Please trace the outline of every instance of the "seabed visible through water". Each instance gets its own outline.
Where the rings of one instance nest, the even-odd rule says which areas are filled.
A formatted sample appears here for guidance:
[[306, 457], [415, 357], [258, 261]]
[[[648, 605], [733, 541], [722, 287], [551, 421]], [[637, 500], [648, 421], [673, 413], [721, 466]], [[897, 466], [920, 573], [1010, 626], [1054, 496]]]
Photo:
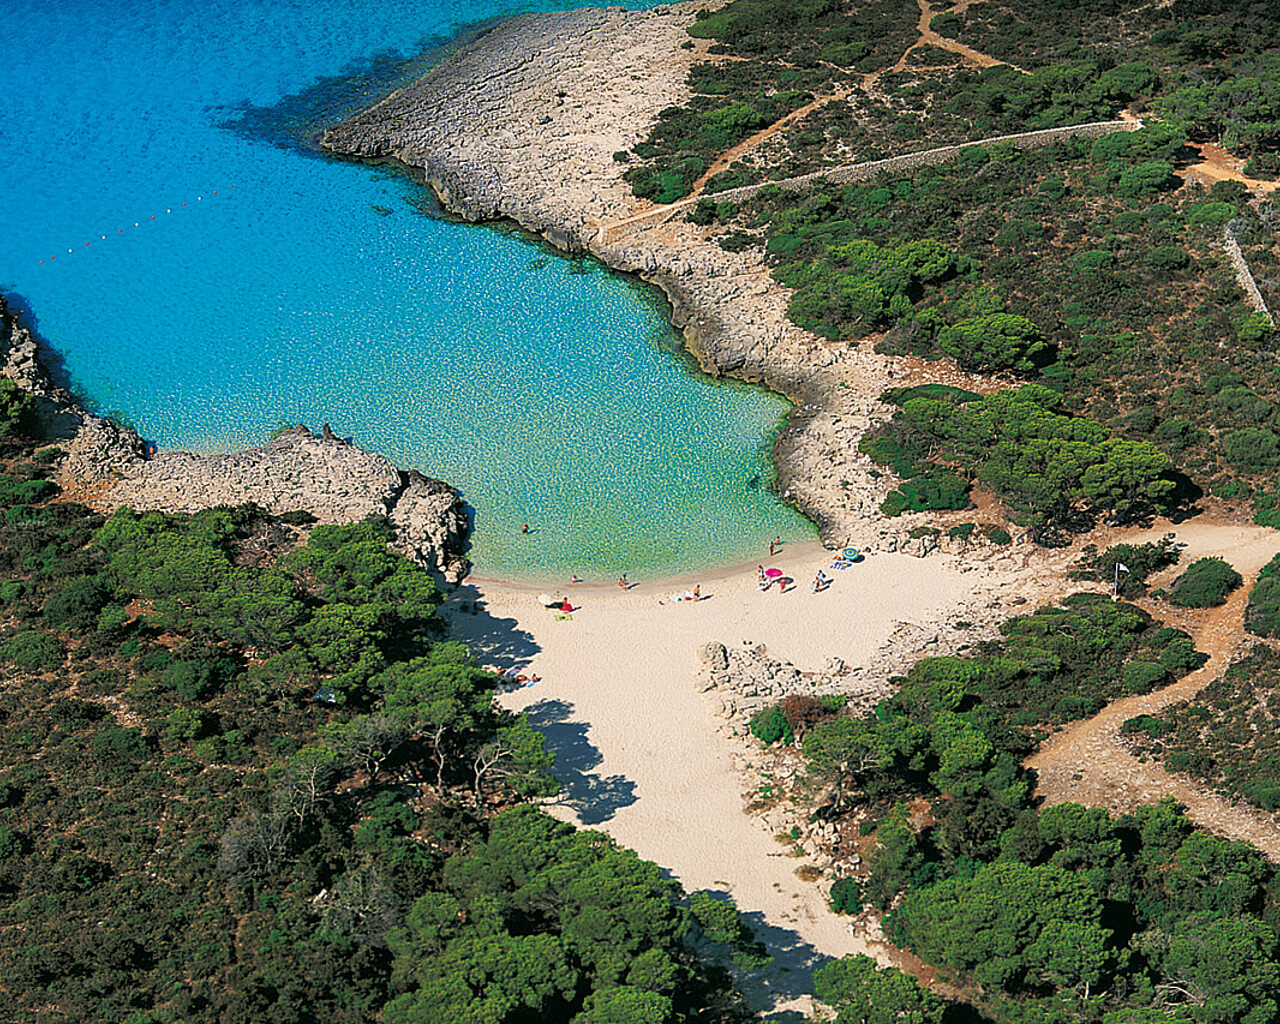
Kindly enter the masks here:
[[424, 192], [400, 174], [319, 157], [294, 139], [305, 127], [336, 118], [422, 66], [411, 57], [439, 46], [461, 27], [515, 9], [492, 1], [432, 6], [403, 0], [320, 0], [290, 21], [264, 0], [109, 5], [18, 0], [9, 15], [12, 88], [6, 134], [10, 158], [0, 170], [0, 210], [8, 235], [0, 288], [34, 313], [36, 331], [63, 355], [72, 382], [99, 410], [117, 415], [163, 448], [230, 450], [262, 443], [281, 422], [330, 423], [339, 434], [458, 487], [476, 511], [473, 560], [484, 575], [518, 578], [661, 576], [748, 560], [775, 536], [812, 540], [813, 526], [771, 494], [769, 449], [787, 404], [765, 391], [692, 373], [653, 290], [588, 263], [557, 258], [514, 231], [469, 226], [422, 214]]

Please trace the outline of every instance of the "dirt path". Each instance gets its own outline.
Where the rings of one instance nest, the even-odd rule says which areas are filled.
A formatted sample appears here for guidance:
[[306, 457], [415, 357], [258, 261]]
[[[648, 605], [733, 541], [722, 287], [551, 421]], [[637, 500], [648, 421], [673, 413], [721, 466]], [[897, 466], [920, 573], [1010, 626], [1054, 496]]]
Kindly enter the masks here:
[[1280, 187], [1280, 182], [1263, 180], [1246, 177], [1241, 171], [1242, 162], [1213, 142], [1203, 144], [1191, 144], [1191, 148], [1199, 152], [1202, 159], [1186, 168], [1187, 172], [1197, 179], [1210, 183], [1215, 181], [1234, 180], [1245, 184], [1256, 194], [1269, 193]]
[[[845, 98], [844, 93], [818, 97], [726, 151], [696, 180], [689, 195], [665, 207], [651, 207], [632, 216], [604, 226], [604, 230], [615, 231], [631, 223], [651, 220], [657, 208], [673, 210], [691, 205], [700, 198], [708, 182], [744, 155], [753, 151], [770, 139], [780, 134], [815, 110], [835, 100]], [[916, 0], [921, 12], [917, 27], [920, 38], [905, 51], [890, 70], [900, 72], [906, 69], [910, 53], [921, 46], [930, 45], [958, 54], [977, 67], [989, 67], [1008, 64], [954, 40], [940, 36], [929, 27], [933, 14], [929, 0]], [[862, 87], [870, 93], [886, 69], [864, 76]], [[955, 13], [963, 13], [973, 0], [956, 5]], [[1007, 65], [1024, 74], [1029, 73], [1014, 65]]]
[[[929, 45], [960, 55], [966, 60], [979, 67], [1009, 66], [1023, 74], [1030, 74], [1024, 69], [976, 50], [956, 40], [941, 36], [930, 28], [933, 14], [929, 0], [917, 0], [921, 13], [917, 28], [921, 38], [906, 50], [892, 69], [895, 73], [907, 69], [908, 55], [914, 50], [922, 46]], [[961, 16], [969, 8], [969, 2], [955, 5], [951, 12]]]
[[[1234, 550], [1234, 564], [1246, 581], [1222, 607], [1188, 615], [1180, 625], [1193, 635], [1198, 648], [1210, 656], [1203, 667], [1155, 693], [1118, 699], [1093, 718], [1072, 725], [1050, 737], [1026, 763], [1039, 775], [1038, 793], [1049, 804], [1076, 802], [1121, 813], [1170, 795], [1184, 805], [1192, 821], [1228, 838], [1250, 840], [1271, 859], [1280, 862], [1280, 827], [1269, 815], [1243, 804], [1235, 804], [1183, 777], [1172, 775], [1154, 762], [1142, 762], [1122, 746], [1119, 729], [1128, 718], [1143, 714], [1155, 714], [1177, 702], [1189, 699], [1221, 674], [1251, 641], [1243, 630], [1243, 614], [1249, 592], [1260, 568], [1280, 544], [1280, 537], [1262, 532]], [[1191, 533], [1191, 541], [1207, 539]], [[1192, 545], [1193, 556], [1203, 554]]]
[[699, 198], [709, 180], [726, 169], [743, 155], [752, 151], [769, 139], [784, 131], [799, 120], [820, 107], [836, 99], [843, 98], [843, 95], [831, 95], [817, 98], [780, 119], [722, 154], [694, 184], [690, 196], [686, 197], [686, 201]]
[[[887, 73], [899, 73], [907, 70], [909, 55], [918, 48], [929, 45], [957, 54], [973, 65], [984, 68], [1002, 65], [1006, 65], [1024, 74], [1030, 74], [1022, 68], [997, 59], [956, 40], [941, 36], [931, 28], [933, 13], [929, 0], [916, 0], [921, 13], [917, 26], [919, 39], [907, 48], [892, 68], [872, 72], [864, 76], [862, 84], [864, 91], [870, 93], [876, 90], [880, 78]], [[962, 2], [954, 7], [951, 12], [962, 15], [970, 6], [970, 2]], [[912, 70], [927, 70], [922, 67]]]

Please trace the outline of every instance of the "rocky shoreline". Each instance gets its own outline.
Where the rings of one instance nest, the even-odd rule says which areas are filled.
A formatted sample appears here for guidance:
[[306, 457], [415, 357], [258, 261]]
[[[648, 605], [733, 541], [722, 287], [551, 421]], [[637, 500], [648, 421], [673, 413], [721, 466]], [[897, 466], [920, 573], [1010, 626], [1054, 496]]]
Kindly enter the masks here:
[[791, 324], [786, 314], [790, 293], [775, 281], [759, 250], [730, 254], [713, 242], [710, 230], [681, 217], [645, 217], [655, 206], [632, 195], [615, 154], [638, 143], [662, 109], [687, 100], [687, 70], [706, 55], [707, 41], [691, 42], [685, 30], [701, 5], [694, 0], [635, 13], [616, 8], [523, 15], [505, 22], [466, 44], [427, 74], [373, 107], [325, 131], [319, 144], [332, 153], [363, 161], [397, 163], [419, 172], [447, 209], [470, 221], [510, 220], [568, 253], [589, 253], [613, 270], [633, 274], [663, 290], [671, 305], [671, 319], [704, 371], [764, 385], [795, 403], [773, 447], [777, 491], [817, 525], [823, 542], [924, 555], [939, 549], [972, 554], [976, 547], [999, 559], [1005, 553], [988, 545], [982, 529], [951, 542], [931, 528], [937, 517], [910, 514], [887, 520], [878, 510], [893, 482], [857, 450], [861, 435], [893, 414], [878, 396], [911, 375], [907, 361], [875, 354], [869, 346], [830, 345]]
[[466, 508], [454, 487], [414, 471], [404, 472], [383, 457], [336, 437], [326, 424], [320, 436], [299, 425], [264, 446], [236, 453], [204, 456], [176, 450], [152, 454], [136, 432], [85, 410], [68, 391], [55, 385], [42, 361], [37, 340], [0, 297], [0, 372], [36, 399], [37, 433], [64, 453], [57, 465], [57, 480], [65, 498], [79, 501], [105, 514], [123, 506], [142, 511], [193, 512], [210, 507], [251, 502], [274, 514], [303, 510], [320, 523], [346, 523], [377, 515], [386, 516], [396, 533], [396, 548], [446, 583], [458, 583], [470, 569], [465, 556], [470, 523]]

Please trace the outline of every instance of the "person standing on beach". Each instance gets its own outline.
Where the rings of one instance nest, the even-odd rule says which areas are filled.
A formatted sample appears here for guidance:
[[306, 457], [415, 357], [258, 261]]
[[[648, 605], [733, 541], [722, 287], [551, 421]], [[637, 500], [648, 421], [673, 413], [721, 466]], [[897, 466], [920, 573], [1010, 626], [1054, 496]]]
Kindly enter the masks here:
[[770, 542], [769, 551], [770, 557], [774, 557], [776, 545], [776, 540]]
[[624, 590], [628, 588], [628, 581], [625, 572], [619, 579], [618, 584], [620, 588], [624, 589]]
[[693, 589], [693, 601], [700, 601], [700, 585], [696, 585]]

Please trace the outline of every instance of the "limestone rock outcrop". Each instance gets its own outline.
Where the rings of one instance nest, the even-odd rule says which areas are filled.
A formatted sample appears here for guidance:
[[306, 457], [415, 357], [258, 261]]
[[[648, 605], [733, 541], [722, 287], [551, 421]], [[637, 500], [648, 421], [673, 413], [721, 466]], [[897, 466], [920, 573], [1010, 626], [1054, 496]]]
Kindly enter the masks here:
[[45, 370], [36, 340], [0, 298], [0, 371], [37, 399], [37, 431], [65, 453], [57, 465], [57, 479], [65, 496], [107, 513], [119, 507], [188, 513], [215, 506], [253, 503], [274, 514], [303, 510], [322, 523], [354, 522], [372, 515], [387, 516], [396, 533], [395, 545], [404, 555], [453, 584], [469, 570], [465, 555], [470, 520], [455, 488], [416, 472], [403, 472], [385, 458], [337, 437], [328, 426], [320, 437], [300, 425], [265, 445], [230, 454], [201, 455], [180, 451], [165, 451], [148, 457], [147, 445], [134, 431], [84, 410], [66, 390], [57, 386]]

